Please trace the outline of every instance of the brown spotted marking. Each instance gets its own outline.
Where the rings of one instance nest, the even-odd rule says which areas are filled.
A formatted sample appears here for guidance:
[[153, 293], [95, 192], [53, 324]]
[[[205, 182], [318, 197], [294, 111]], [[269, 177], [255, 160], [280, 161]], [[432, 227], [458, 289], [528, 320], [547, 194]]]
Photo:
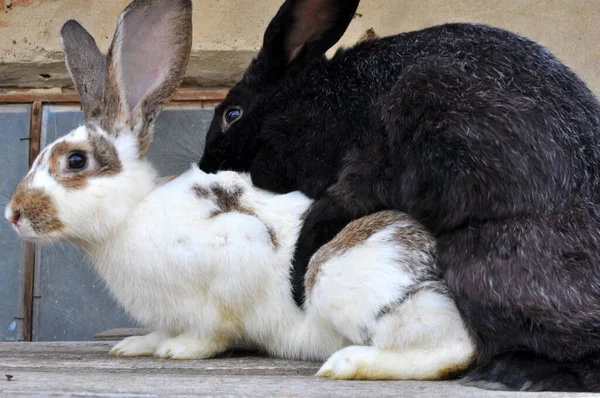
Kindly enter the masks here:
[[391, 234], [390, 242], [400, 244], [404, 247], [410, 250], [426, 252], [427, 253], [435, 253], [436, 249], [436, 241], [432, 234], [423, 226], [406, 214], [399, 213], [398, 221], [403, 221], [408, 224], [407, 227], [402, 228], [398, 228]]
[[64, 226], [58, 217], [56, 208], [53, 203], [51, 197], [44, 193], [43, 189], [35, 188], [31, 189], [27, 187], [32, 179], [31, 175], [25, 178], [16, 188], [11, 197], [11, 205], [13, 212], [20, 215], [22, 219], [28, 220], [31, 224], [33, 230], [39, 234], [47, 234], [54, 231], [58, 231], [64, 228]]
[[216, 183], [211, 185], [209, 189], [200, 185], [196, 185], [191, 188], [193, 193], [200, 199], [207, 198], [211, 196], [215, 198], [216, 203], [219, 209], [212, 212], [210, 217], [213, 218], [225, 213], [234, 212], [245, 214], [258, 218], [266, 228], [272, 245], [275, 249], [279, 248], [279, 240], [273, 228], [264, 223], [252, 209], [243, 206], [240, 202], [241, 197], [243, 193], [243, 188], [238, 186], [233, 188], [233, 190], [229, 190], [222, 186]]
[[274, 248], [276, 249], [279, 247], [279, 243], [278, 238], [275, 232], [272, 228], [267, 226], [267, 232]]
[[205, 198], [209, 196], [209, 192], [206, 188], [199, 185], [196, 185], [192, 187], [192, 190], [198, 198]]
[[[68, 190], [82, 189], [88, 184], [88, 178], [114, 175], [119, 173], [122, 169], [122, 165], [118, 157], [117, 151], [110, 141], [101, 135], [92, 133], [88, 142], [78, 143], [63, 141], [56, 143], [51, 149], [49, 169], [49, 174], [54, 177], [59, 184]], [[96, 163], [82, 172], [63, 172], [61, 169], [61, 160], [65, 159], [69, 154], [76, 151], [84, 152], [88, 157], [92, 155]]]
[[375, 233], [389, 226], [398, 220], [398, 212], [392, 211], [382, 211], [356, 220], [350, 223], [328, 243], [321, 247], [313, 256], [310, 262], [305, 279], [305, 285], [307, 292], [312, 290], [317, 280], [317, 276], [322, 265], [335, 256], [341, 255], [349, 249], [358, 245], [366, 240]]
[[240, 200], [243, 191], [243, 187], [234, 187], [231, 191], [218, 184], [212, 184], [210, 188], [216, 199], [216, 203], [220, 210], [213, 214], [213, 217], [223, 213], [233, 212], [237, 212], [253, 216], [256, 216], [253, 210], [245, 207], [241, 205]]
[[335, 256], [341, 255], [349, 249], [354, 247], [365, 241], [374, 234], [398, 222], [404, 222], [408, 224], [406, 228], [397, 228], [392, 235], [390, 239], [390, 243], [401, 244], [405, 247], [421, 251], [425, 250], [429, 252], [434, 251], [435, 240], [427, 231], [409, 216], [403, 213], [389, 210], [391, 211], [383, 211], [366, 216], [354, 221], [349, 224], [332, 240], [317, 251], [310, 261], [308, 270], [305, 279], [305, 286], [307, 291], [310, 291], [316, 283], [319, 271], [322, 265], [329, 261]]
[[122, 165], [120, 161], [115, 146], [106, 138], [99, 134], [91, 134], [90, 138], [90, 142], [93, 148], [93, 155], [99, 167], [93, 176], [105, 176], [117, 174], [122, 170]]
[[59, 184], [68, 190], [76, 190], [84, 188], [87, 184], [88, 172], [81, 172], [79, 173], [75, 173], [71, 175], [67, 176], [57, 176], [56, 179]]
[[356, 43], [360, 43], [373, 40], [380, 38], [379, 37], [375, 32], [373, 28], [369, 28], [359, 39]]
[[60, 172], [60, 162], [63, 157], [69, 152], [69, 150], [75, 149], [72, 144], [67, 143], [66, 141], [61, 141], [53, 145], [51, 149], [49, 165], [49, 171], [50, 175], [54, 176], [58, 176]]

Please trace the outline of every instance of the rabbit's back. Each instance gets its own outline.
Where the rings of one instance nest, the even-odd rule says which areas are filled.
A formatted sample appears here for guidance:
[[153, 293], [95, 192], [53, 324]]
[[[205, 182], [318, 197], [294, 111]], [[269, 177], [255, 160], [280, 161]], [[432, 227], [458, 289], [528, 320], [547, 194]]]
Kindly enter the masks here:
[[[588, 200], [599, 201], [600, 181], [595, 170], [600, 160], [600, 147], [592, 144], [600, 139], [600, 104], [580, 79], [545, 48], [534, 42], [508, 32], [479, 25], [449, 25], [431, 29], [440, 37], [429, 39], [423, 49], [422, 56], [402, 72], [389, 92], [379, 98], [375, 120], [383, 121], [377, 125], [385, 133], [378, 145], [390, 146], [390, 163], [400, 177], [388, 185], [403, 188], [390, 191], [382, 200], [396, 208], [402, 208], [437, 234], [455, 229], [474, 219], [504, 218], [518, 214], [556, 212]], [[428, 164], [426, 172], [415, 172], [424, 164]]]
[[[299, 188], [313, 198], [321, 197], [331, 184], [353, 148], [377, 147], [377, 154], [388, 154], [402, 171], [410, 161], [403, 158], [416, 130], [444, 129], [454, 123], [462, 130], [462, 143], [445, 143], [454, 146], [453, 151], [463, 159], [480, 159], [484, 162], [495, 163], [493, 173], [505, 172], [518, 166], [538, 173], [541, 185], [549, 180], [548, 191], [556, 192], [562, 183], [570, 193], [573, 186], [598, 195], [587, 183], [599, 184], [587, 170], [600, 161], [600, 151], [587, 144], [600, 135], [600, 105], [585, 83], [547, 49], [533, 41], [504, 30], [476, 24], [448, 24], [364, 42], [340, 51], [330, 60], [317, 59], [280, 85], [270, 101], [269, 128], [260, 134], [270, 148], [276, 148], [297, 166]], [[563, 170], [555, 180], [550, 175], [555, 172], [545, 167], [551, 161], [559, 161]], [[503, 157], [509, 149], [516, 155], [507, 161]], [[390, 208], [395, 198], [382, 198]], [[525, 156], [533, 157], [530, 164], [522, 164]], [[474, 150], [486, 152], [470, 154]]]
[[331, 60], [321, 62], [325, 70], [317, 71], [307, 68], [302, 72], [307, 76], [323, 73], [336, 78], [336, 83], [343, 82], [350, 85], [350, 94], [354, 87], [370, 88], [374, 94], [383, 94], [392, 89], [403, 72], [433, 60], [440, 72], [455, 65], [460, 66], [464, 72], [462, 79], [471, 81], [472, 85], [483, 85], [493, 82], [514, 93], [535, 98], [555, 97], [569, 94], [565, 101], [581, 101], [588, 106], [595, 102], [592, 94], [580, 78], [548, 49], [537, 42], [502, 29], [479, 24], [451, 23], [359, 43], [353, 47], [339, 50]]
[[[294, 242], [300, 222], [299, 215], [303, 211], [300, 205], [288, 214], [272, 214], [264, 209], [273, 196], [266, 193], [255, 194], [247, 178], [237, 173], [222, 172], [217, 174], [206, 174], [193, 167], [180, 176], [158, 187], [136, 206], [120, 228], [102, 247], [89, 249], [107, 285], [130, 314], [144, 324], [159, 327], [182, 325], [193, 320], [201, 307], [207, 307], [206, 311], [210, 310], [213, 299], [248, 301], [258, 290], [256, 286], [266, 285], [265, 276], [256, 274], [256, 268], [289, 264]], [[307, 205], [311, 202], [304, 197], [287, 196], [291, 207], [298, 203]], [[131, 289], [131, 281], [135, 281], [142, 289]]]
[[272, 194], [255, 190], [247, 176], [232, 172], [222, 172], [215, 174], [205, 174], [195, 166], [181, 175], [156, 189], [138, 206], [128, 222], [129, 236], [139, 243], [139, 250], [148, 251], [143, 246], [143, 241], [152, 241], [160, 252], [169, 247], [170, 256], [177, 261], [189, 261], [191, 266], [201, 259], [213, 264], [231, 263], [249, 261], [256, 258], [270, 256], [280, 251], [290, 251], [293, 244], [288, 242], [288, 235], [295, 235], [287, 230], [299, 229], [299, 216], [311, 202], [304, 197], [298, 197], [293, 194], [285, 195], [289, 204], [288, 209], [280, 208], [281, 212], [276, 215], [267, 209], [271, 201], [277, 201], [278, 197]]

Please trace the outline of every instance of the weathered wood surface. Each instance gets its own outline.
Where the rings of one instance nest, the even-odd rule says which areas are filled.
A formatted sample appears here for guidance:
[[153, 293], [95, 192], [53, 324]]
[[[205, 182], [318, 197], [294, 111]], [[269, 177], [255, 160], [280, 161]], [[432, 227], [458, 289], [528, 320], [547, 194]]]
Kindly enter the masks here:
[[[238, 396], [261, 397], [267, 396], [288, 397], [404, 397], [453, 397], [468, 398], [505, 397], [550, 397], [591, 396], [587, 394], [546, 394], [492, 392], [461, 386], [454, 382], [344, 382], [324, 380], [313, 376], [319, 367], [318, 363], [291, 361], [262, 357], [253, 357], [236, 354], [221, 358], [202, 361], [174, 361], [149, 358], [114, 358], [107, 355], [112, 342], [69, 343], [0, 343], [0, 397], [131, 397]], [[13, 375], [12, 381], [8, 381], [5, 375]]]

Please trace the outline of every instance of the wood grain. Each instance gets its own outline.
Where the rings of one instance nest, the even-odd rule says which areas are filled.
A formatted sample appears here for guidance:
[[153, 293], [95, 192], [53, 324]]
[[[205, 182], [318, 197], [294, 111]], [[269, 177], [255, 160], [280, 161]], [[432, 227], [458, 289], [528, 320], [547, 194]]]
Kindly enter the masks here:
[[[0, 92], [0, 103], [30, 103], [36, 101], [40, 101], [44, 103], [79, 103], [79, 98], [78, 94], [74, 92], [52, 93], [31, 92], [19, 90], [15, 90], [4, 93]], [[219, 102], [225, 98], [227, 90], [212, 90], [190, 89], [179, 89], [170, 102], [206, 101]]]
[[[320, 363], [296, 361], [232, 354], [221, 358], [192, 361], [177, 361], [148, 358], [115, 358], [108, 355], [111, 343], [73, 342], [69, 343], [0, 343], [0, 397], [28, 397], [49, 396], [72, 397], [172, 397], [176, 396], [259, 397], [271, 396], [284, 397], [395, 397], [470, 398], [507, 397], [530, 398], [534, 397], [555, 398], [567, 398], [585, 395], [557, 393], [518, 393], [486, 391], [459, 385], [457, 381], [441, 382], [390, 381], [386, 382], [333, 381], [313, 376], [319, 368]], [[4, 374], [13, 375], [12, 381], [6, 381]]]
[[[32, 341], [33, 325], [34, 276], [35, 274], [35, 244], [28, 242], [25, 245], [25, 254], [23, 296], [23, 326], [21, 339], [24, 341]], [[41, 125], [42, 123], [42, 101], [36, 101], [31, 104], [30, 121], [29, 148], [29, 168], [31, 166], [38, 155], [40, 150]]]

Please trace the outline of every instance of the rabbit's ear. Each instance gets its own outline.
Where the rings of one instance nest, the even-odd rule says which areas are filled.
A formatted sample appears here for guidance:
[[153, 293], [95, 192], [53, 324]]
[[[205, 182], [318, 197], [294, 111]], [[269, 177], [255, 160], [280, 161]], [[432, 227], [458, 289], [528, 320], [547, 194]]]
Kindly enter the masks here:
[[104, 94], [104, 90], [107, 73], [106, 68], [106, 60], [103, 54], [99, 50], [93, 37], [76, 21], [70, 20], [64, 24], [61, 30], [61, 43], [64, 49], [66, 65], [79, 95], [82, 108], [86, 118], [91, 118], [96, 116], [101, 112]]
[[176, 91], [184, 76], [192, 46], [192, 0], [135, 0], [122, 12], [108, 56], [108, 75], [106, 95], [106, 104], [113, 123], [126, 122], [139, 136], [141, 153], [145, 152], [151, 140], [152, 123], [166, 101], [170, 99]]
[[282, 6], [266, 30], [262, 50], [266, 58], [277, 63], [281, 66], [286, 66], [299, 57], [308, 57], [321, 56], [341, 38], [354, 16], [360, 0], [287, 0]]

